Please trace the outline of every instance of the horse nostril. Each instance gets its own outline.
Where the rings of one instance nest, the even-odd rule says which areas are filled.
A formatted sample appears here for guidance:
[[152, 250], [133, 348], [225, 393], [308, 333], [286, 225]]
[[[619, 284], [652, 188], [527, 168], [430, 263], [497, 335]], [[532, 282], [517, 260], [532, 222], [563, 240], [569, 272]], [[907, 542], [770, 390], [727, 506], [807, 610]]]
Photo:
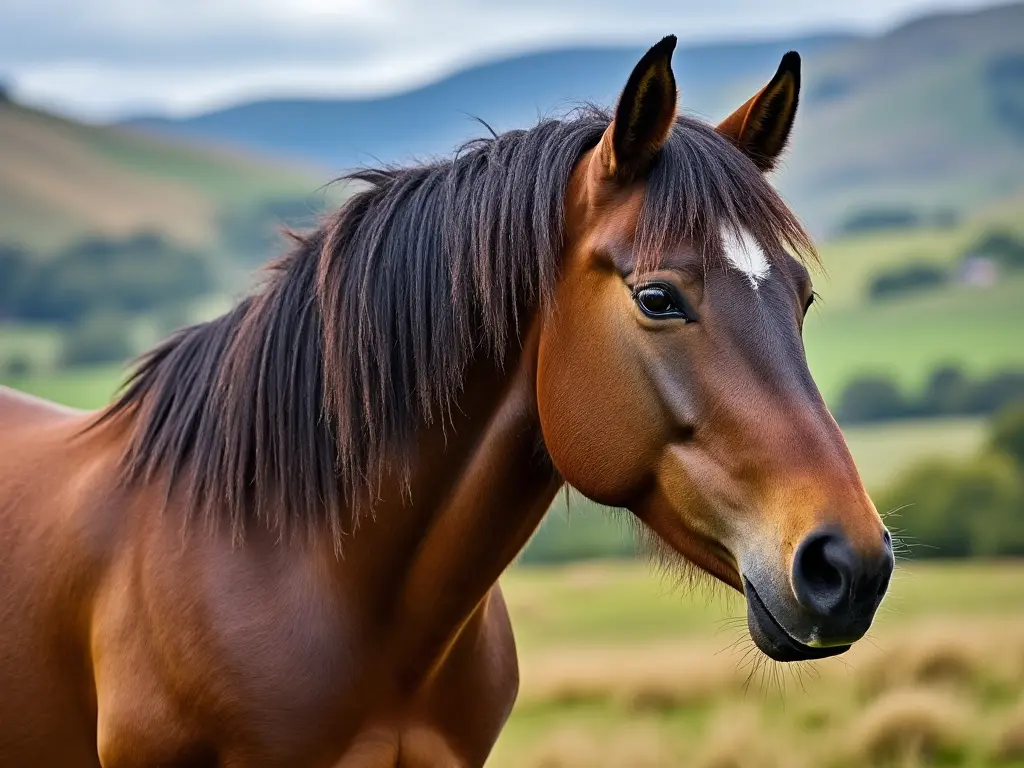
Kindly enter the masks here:
[[834, 532], [823, 531], [811, 535], [798, 547], [793, 566], [793, 586], [798, 601], [814, 613], [825, 616], [831, 615], [849, 602], [854, 590], [859, 558], [845, 538]]

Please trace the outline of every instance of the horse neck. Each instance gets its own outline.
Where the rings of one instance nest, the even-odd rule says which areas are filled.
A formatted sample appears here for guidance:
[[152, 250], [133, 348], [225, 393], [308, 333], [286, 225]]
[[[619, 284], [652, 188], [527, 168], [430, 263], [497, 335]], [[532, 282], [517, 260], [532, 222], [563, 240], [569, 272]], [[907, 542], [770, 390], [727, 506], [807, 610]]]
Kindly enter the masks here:
[[542, 448], [535, 388], [539, 322], [533, 322], [519, 355], [497, 371], [492, 362], [472, 367], [452, 425], [425, 428], [411, 473], [410, 502], [395, 500], [375, 510], [376, 523], [363, 524], [350, 543], [356, 569], [371, 576], [379, 600], [391, 609], [386, 613], [402, 627], [402, 657], [437, 661], [536, 529], [562, 483]]

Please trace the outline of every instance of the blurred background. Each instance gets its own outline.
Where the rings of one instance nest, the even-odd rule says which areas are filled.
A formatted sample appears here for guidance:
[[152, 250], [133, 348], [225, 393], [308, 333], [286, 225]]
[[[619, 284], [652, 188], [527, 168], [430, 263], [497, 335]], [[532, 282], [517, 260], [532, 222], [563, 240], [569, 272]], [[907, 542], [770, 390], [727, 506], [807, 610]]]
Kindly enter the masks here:
[[717, 122], [768, 80], [785, 50], [804, 54], [803, 97], [790, 152], [774, 181], [820, 241], [824, 264], [805, 334], [811, 369], [845, 433], [876, 504], [905, 543], [898, 573], [871, 636], [845, 657], [802, 667], [773, 666], [751, 650], [739, 600], [660, 572], [639, 556], [626, 513], [603, 510], [576, 496], [560, 502], [504, 582], [519, 642], [523, 680], [520, 700], [490, 764], [539, 768], [597, 766], [1024, 766], [1024, 560], [1024, 452], [1024, 4], [871, 0], [846, 5], [804, 0], [490, 2], [482, 0], [250, 0], [5, 0], [0, 11], [0, 383], [85, 409], [107, 403], [124, 376], [126, 361], [177, 327], [219, 314], [252, 285], [258, 266], [284, 248], [281, 227], [307, 228], [347, 194], [333, 179], [354, 166], [430, 159], [485, 131], [475, 117], [501, 132], [591, 101], [611, 106], [640, 53], [666, 33], [681, 37], [674, 63], [686, 112]]

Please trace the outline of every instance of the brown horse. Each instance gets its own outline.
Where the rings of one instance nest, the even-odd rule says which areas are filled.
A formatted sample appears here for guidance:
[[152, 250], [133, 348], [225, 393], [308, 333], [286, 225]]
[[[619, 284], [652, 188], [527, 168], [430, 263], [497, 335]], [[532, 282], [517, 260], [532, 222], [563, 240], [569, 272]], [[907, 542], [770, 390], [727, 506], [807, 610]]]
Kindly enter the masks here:
[[592, 110], [471, 144], [450, 161], [422, 167], [360, 172], [361, 191], [269, 271], [264, 287], [218, 320], [186, 329], [146, 356], [118, 401], [98, 415], [77, 413], [7, 391], [0, 393], [0, 762], [5, 766], [480, 766], [515, 702], [518, 676], [513, 634], [496, 580], [533, 534], [559, 488], [568, 483], [599, 503], [628, 508], [680, 557], [747, 595], [749, 629], [759, 649], [781, 661], [839, 654], [866, 632], [894, 565], [890, 541], [806, 366], [800, 330], [813, 293], [799, 256], [814, 252], [792, 214], [764, 179], [787, 142], [799, 97], [799, 57], [788, 53], [770, 83], [717, 128], [678, 116], [669, 37], [640, 59], [612, 117]]

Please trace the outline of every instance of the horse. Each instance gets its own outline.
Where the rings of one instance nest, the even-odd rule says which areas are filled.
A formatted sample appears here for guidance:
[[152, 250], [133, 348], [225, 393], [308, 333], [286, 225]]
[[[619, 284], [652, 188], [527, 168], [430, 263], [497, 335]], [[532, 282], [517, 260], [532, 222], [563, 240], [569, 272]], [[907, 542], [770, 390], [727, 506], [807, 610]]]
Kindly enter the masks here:
[[666, 37], [638, 60], [612, 113], [584, 106], [566, 116], [472, 142], [447, 159], [419, 166], [357, 170], [351, 197], [267, 269], [264, 281], [222, 317], [179, 331], [142, 357], [113, 403], [96, 413], [74, 411], [5, 389], [0, 396], [0, 689], [0, 764], [7, 766], [312, 766], [359, 767], [482, 766], [513, 707], [519, 685], [515, 640], [497, 579], [523, 549], [563, 486], [631, 515], [680, 560], [745, 595], [749, 633], [760, 651], [781, 662], [840, 654], [865, 635], [894, 568], [891, 539], [863, 486], [853, 460], [808, 371], [801, 337], [815, 257], [812, 240], [767, 180], [788, 142], [798, 103], [801, 58], [788, 52], [771, 81], [718, 126], [680, 115], [671, 63], [676, 38]]

